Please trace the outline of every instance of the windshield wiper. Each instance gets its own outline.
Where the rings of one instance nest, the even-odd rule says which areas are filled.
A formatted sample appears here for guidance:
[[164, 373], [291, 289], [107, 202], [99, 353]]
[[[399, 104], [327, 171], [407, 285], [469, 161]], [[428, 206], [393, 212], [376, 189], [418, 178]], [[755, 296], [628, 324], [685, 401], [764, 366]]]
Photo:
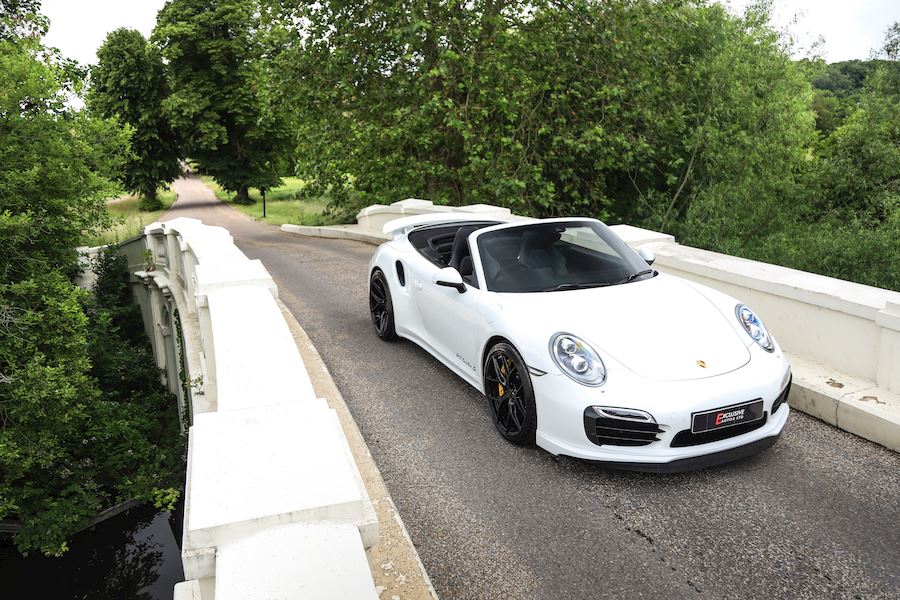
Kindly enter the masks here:
[[611, 285], [616, 285], [628, 283], [632, 281], [641, 276], [653, 273], [656, 271], [652, 269], [646, 269], [635, 273], [634, 273], [621, 280], [614, 283]]
[[583, 289], [608, 286], [612, 284], [606, 283], [563, 283], [556, 286], [552, 286], [541, 290], [543, 292], [561, 291]]

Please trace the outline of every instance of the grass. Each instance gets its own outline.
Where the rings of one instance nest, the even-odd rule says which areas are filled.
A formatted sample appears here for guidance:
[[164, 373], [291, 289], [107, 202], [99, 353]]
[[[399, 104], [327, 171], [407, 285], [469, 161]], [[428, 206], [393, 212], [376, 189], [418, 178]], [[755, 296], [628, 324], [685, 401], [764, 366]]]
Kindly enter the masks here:
[[84, 239], [82, 243], [88, 246], [98, 246], [120, 242], [140, 234], [144, 226], [156, 221], [176, 200], [176, 192], [169, 190], [159, 190], [159, 198], [164, 206], [161, 210], [144, 212], [138, 209], [139, 201], [138, 196], [129, 196], [125, 199], [116, 201], [107, 205], [107, 211], [114, 218], [115, 222], [113, 226], [97, 235]]
[[304, 225], [320, 225], [329, 224], [329, 219], [323, 213], [327, 203], [326, 198], [308, 199], [302, 197], [302, 191], [305, 186], [304, 180], [294, 177], [283, 177], [284, 185], [268, 190], [266, 197], [266, 217], [262, 218], [263, 208], [262, 198], [258, 190], [252, 189], [249, 196], [257, 201], [250, 206], [233, 203], [234, 194], [223, 190], [211, 177], [203, 176], [202, 180], [215, 194], [219, 199], [254, 219], [275, 225], [289, 224]]

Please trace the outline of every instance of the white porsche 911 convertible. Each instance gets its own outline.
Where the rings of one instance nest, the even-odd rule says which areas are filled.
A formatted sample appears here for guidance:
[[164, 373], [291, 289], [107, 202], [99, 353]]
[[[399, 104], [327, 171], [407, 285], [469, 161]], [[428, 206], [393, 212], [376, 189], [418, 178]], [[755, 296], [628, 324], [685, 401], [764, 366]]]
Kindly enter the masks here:
[[779, 346], [751, 308], [720, 292], [652, 269], [652, 251], [635, 252], [610, 229], [595, 219], [569, 218], [498, 223], [457, 214], [409, 216], [384, 225], [394, 239], [379, 246], [369, 265], [369, 308], [377, 334], [386, 341], [403, 336], [421, 346], [487, 397], [494, 425], [502, 436], [515, 444], [536, 444], [554, 454], [599, 461], [614, 467], [651, 471], [684, 471], [719, 464], [755, 454], [775, 443], [787, 420], [791, 370]]

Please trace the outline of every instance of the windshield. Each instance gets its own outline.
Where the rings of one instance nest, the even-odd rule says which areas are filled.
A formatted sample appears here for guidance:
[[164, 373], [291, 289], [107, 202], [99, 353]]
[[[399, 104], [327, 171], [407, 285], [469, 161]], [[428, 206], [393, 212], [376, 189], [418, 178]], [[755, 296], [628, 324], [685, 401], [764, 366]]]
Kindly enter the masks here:
[[540, 223], [503, 229], [482, 234], [478, 237], [477, 244], [488, 290], [498, 292], [526, 292], [557, 291], [622, 284], [652, 276], [656, 273], [632, 250], [606, 226], [596, 221], [573, 221], [567, 222]]

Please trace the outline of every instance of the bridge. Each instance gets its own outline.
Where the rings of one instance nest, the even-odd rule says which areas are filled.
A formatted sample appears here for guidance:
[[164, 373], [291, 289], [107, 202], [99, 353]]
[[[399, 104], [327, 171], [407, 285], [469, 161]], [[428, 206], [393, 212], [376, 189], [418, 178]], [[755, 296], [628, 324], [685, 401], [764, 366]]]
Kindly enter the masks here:
[[[746, 301], [758, 311], [791, 357], [795, 384], [790, 403], [796, 410], [777, 446], [758, 457], [709, 471], [662, 476], [607, 471], [591, 464], [505, 443], [491, 428], [483, 398], [413, 343], [383, 344], [369, 330], [366, 265], [383, 222], [397, 216], [453, 209], [415, 200], [365, 209], [355, 225], [330, 228], [274, 227], [253, 221], [221, 204], [196, 178], [176, 181], [179, 199], [161, 223], [147, 227], [143, 236], [125, 244], [136, 293], [170, 390], [178, 396], [190, 434], [183, 556], [186, 582], [176, 587], [176, 598], [260, 598], [306, 585], [306, 597], [362, 598], [429, 597], [434, 593], [445, 598], [518, 598], [657, 597], [662, 589], [671, 598], [780, 597], [895, 597], [900, 595], [900, 539], [896, 534], [900, 501], [900, 294], [681, 246], [669, 235], [623, 226], [616, 230], [629, 244], [654, 248], [659, 269], [711, 285]], [[402, 579], [385, 553], [385, 538], [404, 567]], [[325, 399], [319, 379], [336, 384], [338, 398]], [[478, 206], [463, 209], [494, 217], [505, 209]]]

